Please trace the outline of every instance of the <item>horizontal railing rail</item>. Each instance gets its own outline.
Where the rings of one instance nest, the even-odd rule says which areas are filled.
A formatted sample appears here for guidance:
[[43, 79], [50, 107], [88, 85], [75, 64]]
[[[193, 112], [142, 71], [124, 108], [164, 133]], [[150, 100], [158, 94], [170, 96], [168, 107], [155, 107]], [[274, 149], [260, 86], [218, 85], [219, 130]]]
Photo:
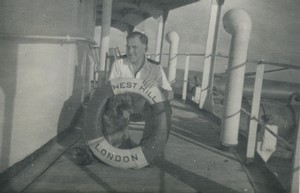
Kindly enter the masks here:
[[19, 39], [24, 39], [41, 40], [46, 40], [59, 41], [72, 42], [79, 41], [86, 42], [93, 45], [97, 45], [96, 41], [93, 40], [88, 38], [82, 37], [68, 36], [70, 35], [64, 36], [56, 36], [38, 35], [28, 35], [22, 34], [4, 33], [0, 33], [0, 38], [5, 39], [12, 39], [10, 38]]

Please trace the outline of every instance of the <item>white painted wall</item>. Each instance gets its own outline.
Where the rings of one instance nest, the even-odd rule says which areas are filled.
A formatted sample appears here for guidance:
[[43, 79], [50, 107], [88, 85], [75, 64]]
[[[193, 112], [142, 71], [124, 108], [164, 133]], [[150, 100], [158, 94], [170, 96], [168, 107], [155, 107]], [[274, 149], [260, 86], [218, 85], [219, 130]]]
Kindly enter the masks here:
[[15, 0], [0, 0], [0, 25], [1, 33], [7, 33], [37, 35], [52, 35], [63, 36], [67, 35], [74, 36], [80, 36], [93, 37], [93, 30], [91, 33], [91, 29], [94, 25], [92, 21], [95, 19], [94, 0], [21, 0], [23, 1]]
[[[84, 56], [87, 50], [87, 43], [67, 43], [42, 40], [30, 40], [22, 38], [4, 38], [0, 38], [0, 173], [32, 153], [50, 140], [63, 130], [68, 127], [75, 113], [81, 102], [83, 96], [88, 90], [84, 85], [90, 80], [85, 76], [90, 72], [85, 71], [87, 60]], [[95, 18], [94, 13], [94, 0], [77, 1], [71, 0], [49, 0], [45, 1], [35, 0], [12, 0], [8, 1], [0, 0], [0, 34], [7, 34], [59, 36], [76, 36], [93, 39]]]

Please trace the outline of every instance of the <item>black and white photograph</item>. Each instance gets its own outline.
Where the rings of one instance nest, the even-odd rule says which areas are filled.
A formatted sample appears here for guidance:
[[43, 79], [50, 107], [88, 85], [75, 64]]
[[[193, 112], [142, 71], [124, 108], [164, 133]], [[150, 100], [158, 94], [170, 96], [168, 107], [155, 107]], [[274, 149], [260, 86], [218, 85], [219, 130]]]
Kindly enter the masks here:
[[300, 0], [0, 0], [0, 193], [300, 193]]

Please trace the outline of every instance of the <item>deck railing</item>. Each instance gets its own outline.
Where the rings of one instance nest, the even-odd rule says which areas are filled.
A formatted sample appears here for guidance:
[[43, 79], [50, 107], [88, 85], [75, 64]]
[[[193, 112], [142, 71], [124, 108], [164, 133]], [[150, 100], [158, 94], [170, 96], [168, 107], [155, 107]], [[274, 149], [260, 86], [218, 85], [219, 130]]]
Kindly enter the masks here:
[[[247, 59], [247, 65], [256, 64], [256, 72], [252, 73], [245, 73], [248, 75], [255, 75], [255, 79], [253, 89], [252, 103], [251, 108], [251, 112], [242, 107], [240, 108], [250, 119], [248, 127], [246, 158], [247, 162], [251, 162], [254, 158], [254, 156], [260, 154], [266, 162], [268, 159], [276, 149], [277, 144], [277, 140], [284, 144], [286, 148], [292, 152], [293, 158], [292, 156], [293, 162], [291, 172], [291, 184], [289, 192], [293, 193], [298, 192], [299, 188], [299, 179], [300, 157], [300, 98], [297, 98], [296, 104], [294, 104], [296, 120], [297, 127], [294, 129], [298, 130], [296, 140], [294, 145], [289, 142], [279, 135], [278, 134], [276, 126], [272, 125], [265, 124], [263, 120], [259, 116], [259, 112], [261, 105], [261, 97], [263, 86], [262, 88], [265, 73], [269, 73], [274, 71], [285, 70], [300, 70], [300, 66], [296, 65], [273, 62], [259, 60]], [[176, 79], [176, 81], [183, 81], [182, 92], [182, 99], [184, 102], [187, 98], [187, 83], [189, 82], [188, 78], [190, 62], [190, 56], [196, 56], [203, 57], [203, 54], [178, 54], [178, 56], [185, 56], [185, 61], [184, 76], [183, 80]], [[257, 134], [257, 129], [258, 125], [265, 130], [264, 133], [264, 141], [258, 141]], [[265, 65], [280, 67], [280, 69], [272, 70], [265, 70]], [[220, 55], [216, 55], [215, 57], [229, 58], [228, 56]], [[222, 94], [215, 90], [211, 91], [215, 94], [222, 95]], [[273, 147], [270, 147], [270, 144], [273, 144]], [[193, 96], [194, 99], [199, 97]], [[258, 154], [255, 154], [256, 151]]]
[[[297, 137], [296, 144], [294, 145], [291, 144], [282, 137], [277, 134], [277, 130], [271, 125], [266, 125], [263, 120], [259, 116], [259, 112], [261, 104], [262, 85], [263, 83], [265, 73], [280, 70], [286, 70], [291, 69], [296, 70], [300, 70], [300, 66], [296, 65], [273, 62], [261, 60], [251, 59], [247, 59], [246, 65], [251, 65], [256, 64], [256, 72], [250, 73], [246, 73], [246, 75], [255, 75], [255, 77], [253, 93], [251, 109], [251, 112], [240, 106], [241, 111], [245, 113], [250, 119], [247, 138], [248, 138], [246, 156], [248, 162], [254, 159], [255, 153], [259, 150], [255, 148], [258, 146], [257, 135], [257, 126], [260, 125], [265, 131], [265, 135], [271, 135], [275, 138], [264, 138], [267, 140], [273, 140], [273, 145], [276, 137], [275, 145], [276, 149], [277, 139], [288, 148], [293, 154], [292, 176], [291, 184], [289, 192], [294, 193], [297, 189], [299, 185], [300, 149], [300, 132], [298, 132]], [[189, 79], [190, 65], [190, 61], [191, 57], [197, 57], [200, 64], [204, 62], [204, 58], [205, 54], [201, 53], [179, 53], [175, 55], [178, 57], [185, 57], [179, 61], [184, 61], [184, 72], [183, 79], [177, 78], [176, 77], [175, 82], [182, 82], [182, 90], [180, 94], [183, 101], [189, 100], [193, 98], [195, 102], [200, 103], [196, 95], [201, 95], [201, 90], [197, 93], [196, 91], [195, 95], [188, 98], [188, 83], [195, 83], [199, 84], [201, 82], [195, 82]], [[94, 55], [93, 59], [95, 64], [99, 62], [96, 56], [97, 51], [95, 51], [95, 47], [91, 47], [92, 55]], [[265, 71], [265, 65], [281, 67], [280, 69]], [[300, 100], [297, 109], [298, 122], [297, 127], [299, 131], [300, 109]], [[228, 59], [231, 57], [222, 54], [218, 54], [212, 57]], [[159, 56], [162, 60], [166, 61], [166, 58], [162, 57], [168, 57], [168, 53], [164, 53]], [[97, 79], [95, 76], [97, 76], [97, 65], [95, 65], [94, 72], [94, 84]], [[212, 93], [219, 95], [224, 95], [216, 90], [211, 90]], [[110, 67], [111, 66], [107, 65], [105, 74], [108, 74]], [[148, 57], [154, 58], [157, 56], [154, 54], [148, 54]], [[270, 143], [266, 141], [261, 142], [262, 143]], [[269, 149], [264, 149], [267, 151]]]
[[[265, 65], [275, 66], [283, 68], [277, 70], [286, 70], [291, 69], [296, 70], [300, 70], [300, 66], [289, 64], [279, 63], [260, 60], [247, 59], [247, 63], [256, 63], [257, 67], [256, 66], [255, 78], [251, 108], [251, 112], [242, 107], [241, 106], [241, 111], [245, 113], [250, 119], [248, 127], [246, 158], [247, 162], [254, 160], [255, 152], [260, 150], [266, 152], [260, 152], [261, 156], [263, 156], [262, 154], [269, 154], [265, 160], [266, 162], [273, 152], [274, 152], [276, 148], [277, 140], [286, 146], [286, 148], [292, 151], [293, 158], [292, 173], [292, 177], [290, 189], [290, 193], [298, 192], [299, 184], [300, 153], [300, 134], [299, 130], [300, 126], [300, 98], [297, 99], [297, 104], [295, 106], [297, 125], [298, 130], [295, 145], [293, 145], [282, 137], [277, 134], [277, 129], [279, 128], [274, 129], [274, 125], [266, 125], [263, 120], [259, 116], [259, 111], [261, 106], [261, 102], [262, 86], [264, 78], [264, 74], [268, 72], [278, 71], [274, 70], [265, 71]], [[204, 56], [201, 54], [177, 54], [185, 57], [185, 63], [184, 76], [182, 90], [182, 100], [185, 101], [187, 97], [187, 90], [188, 76], [190, 63], [189, 63], [191, 55]], [[265, 136], [273, 136], [273, 138], [269, 137], [264, 137], [265, 141], [261, 142], [257, 141], [257, 131], [258, 123], [265, 131]], [[267, 152], [271, 149], [263, 149], [255, 148], [259, 145], [264, 145], [261, 143], [270, 144], [275, 144], [274, 148], [272, 152]], [[215, 57], [229, 58], [228, 56], [220, 55], [216, 55]], [[214, 90], [212, 92], [219, 95], [223, 95], [222, 94]]]
[[[255, 75], [255, 77], [253, 93], [251, 109], [251, 112], [241, 107], [240, 106], [240, 111], [244, 112], [250, 119], [247, 138], [248, 138], [246, 156], [248, 162], [255, 158], [255, 152], [260, 151], [266, 151], [264, 152], [259, 152], [262, 157], [265, 152], [267, 155], [270, 147], [257, 149], [258, 145], [262, 147], [266, 143], [265, 147], [271, 144], [276, 148], [277, 140], [278, 140], [293, 152], [293, 156], [292, 177], [290, 189], [290, 193], [298, 192], [299, 188], [299, 179], [300, 157], [300, 132], [298, 131], [296, 143], [295, 146], [291, 144], [282, 137], [277, 134], [277, 130], [276, 126], [272, 125], [266, 125], [263, 120], [259, 116], [259, 112], [261, 104], [262, 85], [264, 78], [264, 74], [267, 72], [271, 72], [279, 70], [286, 70], [291, 69], [296, 70], [300, 70], [300, 66], [296, 65], [273, 62], [266, 61], [262, 60], [251, 59], [247, 59], [245, 65], [256, 64], [256, 72], [250, 73], [244, 73], [247, 75]], [[190, 64], [191, 57], [197, 57], [200, 64], [204, 59], [205, 54], [201, 53], [177, 53], [175, 57], [184, 57], [184, 72], [183, 79], [176, 78], [174, 82], [182, 82], [182, 88], [181, 94], [183, 102], [187, 100], [188, 87], [188, 83], [197, 83], [193, 81], [189, 80]], [[257, 142], [257, 127], [259, 124], [265, 131], [265, 141]], [[95, 51], [95, 47], [91, 47], [91, 52], [94, 57], [92, 57], [95, 63], [95, 64], [99, 63], [96, 56], [98, 51]], [[297, 112], [297, 128], [299, 131], [300, 109], [300, 101], [298, 101]], [[281, 69], [272, 70], [266, 71], [264, 66], [266, 65], [281, 67]], [[196, 91], [194, 96], [192, 96], [195, 102], [199, 103], [199, 96], [195, 95], [201, 95], [201, 89], [200, 91]], [[230, 59], [230, 56], [222, 55], [223, 54], [218, 54], [210, 57], [222, 58], [225, 59]], [[97, 65], [95, 65], [94, 72], [94, 87], [97, 77], [96, 78], [98, 72]], [[166, 53], [162, 53], [160, 57], [162, 61], [167, 61], [165, 57], [170, 56]], [[215, 90], [208, 90], [215, 94], [224, 95]], [[153, 54], [148, 54], [148, 57], [152, 58], [156, 58], [157, 55]], [[106, 75], [108, 74], [110, 67], [109, 65], [106, 65]], [[272, 152], [267, 156], [267, 157], [271, 156]], [[199, 68], [198, 71], [202, 71]], [[201, 82], [197, 82], [198, 85]]]
[[[299, 130], [300, 124], [299, 119], [300, 121], [300, 93], [296, 100], [296, 104], [294, 104], [294, 107], [296, 119], [296, 124], [297, 136], [296, 141], [294, 146], [277, 134], [277, 128], [272, 127], [272, 125], [266, 125], [259, 117], [259, 110], [261, 103], [262, 86], [264, 78], [264, 71], [265, 65], [278, 66], [283, 67], [287, 69], [300, 70], [300, 66], [288, 64], [269, 62], [264, 61], [260, 60], [260, 61], [253, 60], [252, 62], [256, 62], [257, 66], [253, 94], [252, 105], [251, 112], [249, 112], [245, 109], [241, 108], [242, 111], [247, 114], [250, 118], [250, 122], [248, 132], [248, 139], [246, 156], [248, 160], [254, 158], [255, 154], [255, 149], [256, 145], [258, 146], [261, 142], [257, 142], [257, 126], [258, 124], [265, 129], [265, 135], [271, 135], [284, 144], [287, 148], [293, 152], [293, 163], [291, 171], [292, 173], [292, 177], [290, 189], [289, 191], [292, 193], [299, 192], [299, 179], [300, 157], [300, 134]], [[274, 141], [271, 137], [264, 139], [267, 141], [262, 141], [261, 143], [268, 143], [267, 139], [268, 140]], [[266, 153], [268, 154], [268, 149], [265, 149]], [[275, 141], [275, 148], [276, 148], [276, 139]]]
[[[259, 116], [259, 112], [261, 105], [261, 101], [262, 87], [264, 78], [264, 74], [277, 71], [288, 70], [300, 70], [300, 66], [296, 65], [260, 60], [251, 59], [247, 59], [246, 65], [251, 65], [256, 64], [256, 71], [251, 73], [244, 73], [249, 76], [255, 75], [255, 79], [253, 89], [252, 103], [250, 112], [241, 106], [241, 111], [245, 113], [250, 119], [248, 127], [246, 158], [247, 162], [249, 162], [254, 159], [255, 153], [257, 151], [266, 151], [264, 152], [260, 152], [260, 155], [267, 154], [270, 149], [265, 149], [255, 148], [259, 145], [263, 146], [262, 142], [263, 143], [268, 144], [276, 142], [274, 148], [276, 148], [277, 140], [286, 146], [287, 149], [293, 152], [293, 159], [292, 174], [292, 179], [291, 183], [290, 192], [295, 192], [295, 189], [298, 190], [299, 182], [299, 162], [300, 158], [299, 154], [300, 150], [300, 132], [298, 132], [295, 146], [293, 145], [282, 137], [277, 134], [277, 129], [279, 128], [274, 129], [274, 125], [265, 124], [263, 120]], [[176, 57], [185, 57], [185, 62], [184, 75], [183, 80], [176, 78], [175, 81], [183, 81], [181, 96], [183, 101], [187, 100], [187, 86], [188, 82], [194, 82], [189, 80], [190, 57], [195, 56], [203, 58], [205, 54], [189, 54], [179, 53]], [[259, 142], [257, 139], [257, 128], [259, 124], [265, 131], [265, 136], [272, 136], [273, 138], [269, 137], [265, 137], [265, 141]], [[299, 130], [300, 110], [300, 101], [297, 101], [298, 103], [295, 108], [296, 109], [297, 123], [297, 128], [294, 128]], [[280, 69], [270, 70], [265, 70], [265, 65], [280, 67]], [[229, 58], [229, 56], [218, 54], [213, 57], [220, 58]], [[212, 93], [219, 95], [224, 95], [213, 89]], [[269, 157], [276, 150], [274, 149], [265, 159], [266, 162]], [[198, 97], [193, 96], [193, 100]], [[155, 55], [150, 54], [151, 58]], [[199, 103], [199, 100], [194, 101]], [[163, 54], [164, 56], [168, 54]]]

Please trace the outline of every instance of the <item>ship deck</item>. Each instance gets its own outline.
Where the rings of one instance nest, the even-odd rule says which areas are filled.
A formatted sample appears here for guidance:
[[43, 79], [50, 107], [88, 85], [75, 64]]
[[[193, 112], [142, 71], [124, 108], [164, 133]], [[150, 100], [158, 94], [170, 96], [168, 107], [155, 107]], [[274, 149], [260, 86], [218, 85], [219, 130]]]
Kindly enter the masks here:
[[[278, 184], [269, 177], [264, 170], [253, 164], [249, 166], [244, 164], [241, 147], [236, 151], [226, 151], [220, 147], [220, 126], [214, 117], [205, 111], [201, 111], [193, 105], [180, 102], [178, 99], [171, 102], [173, 112], [172, 117], [172, 129], [165, 150], [164, 156], [156, 160], [153, 165], [140, 169], [127, 169], [115, 168], [104, 164], [98, 160], [94, 160], [91, 164], [84, 166], [79, 165], [74, 162], [71, 157], [71, 151], [73, 147], [79, 146], [85, 143], [81, 133], [80, 129], [71, 129], [68, 134], [55, 140], [38, 158], [34, 160], [24, 169], [3, 186], [1, 192], [82, 192], [86, 193], [93, 192], [169, 192], [191, 193], [193, 192], [214, 193], [232, 193], [245, 192], [249, 193], [260, 192], [283, 192], [278, 188]], [[132, 123], [130, 131], [132, 138], [138, 138], [143, 133], [142, 124], [138, 123]]]

